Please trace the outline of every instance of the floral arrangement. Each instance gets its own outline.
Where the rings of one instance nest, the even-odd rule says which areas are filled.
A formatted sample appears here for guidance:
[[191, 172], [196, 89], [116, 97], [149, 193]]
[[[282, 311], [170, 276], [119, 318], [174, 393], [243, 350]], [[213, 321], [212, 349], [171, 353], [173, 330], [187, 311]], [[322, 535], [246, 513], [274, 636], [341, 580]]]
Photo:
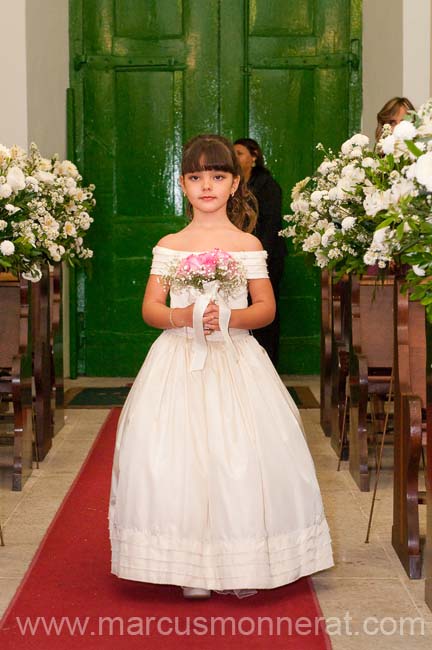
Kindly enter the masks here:
[[246, 286], [246, 272], [243, 264], [235, 259], [228, 253], [217, 248], [208, 252], [194, 253], [172, 264], [161, 278], [161, 282], [175, 291], [181, 291], [192, 287], [203, 294], [208, 283], [216, 281], [220, 292], [226, 297], [236, 294], [240, 288]]
[[16, 145], [8, 149], [0, 144], [0, 270], [20, 273], [29, 280], [38, 281], [41, 276], [41, 264], [65, 261], [72, 265], [92, 257], [93, 251], [84, 246], [84, 237], [94, 219], [89, 214], [95, 204], [93, 196], [94, 186], [83, 187], [81, 177], [75, 165], [68, 160], [60, 161], [56, 155], [51, 159], [43, 158], [36, 145], [32, 144], [28, 153]]
[[432, 321], [432, 98], [417, 111], [411, 113], [391, 131], [390, 126], [386, 126], [374, 152], [370, 150], [368, 137], [358, 133], [345, 142], [337, 154], [318, 146], [324, 153], [324, 160], [312, 176], [297, 183], [292, 192], [292, 214], [284, 217], [289, 225], [279, 234], [292, 239], [296, 248], [311, 255], [315, 264], [321, 268], [328, 268], [339, 273], [365, 273], [370, 266], [376, 266], [383, 274], [396, 266], [407, 268], [406, 285], [411, 293], [411, 298], [421, 300]]

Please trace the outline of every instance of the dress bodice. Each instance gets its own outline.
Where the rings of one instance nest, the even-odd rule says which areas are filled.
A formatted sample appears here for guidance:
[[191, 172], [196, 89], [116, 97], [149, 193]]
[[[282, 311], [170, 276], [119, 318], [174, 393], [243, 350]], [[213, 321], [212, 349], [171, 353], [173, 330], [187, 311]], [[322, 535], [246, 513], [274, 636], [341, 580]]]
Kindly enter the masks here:
[[[243, 263], [246, 273], [247, 280], [265, 278], [269, 278], [266, 261], [268, 253], [264, 250], [259, 251], [228, 251], [231, 256], [238, 261]], [[180, 251], [156, 245], [152, 250], [153, 256], [150, 274], [163, 275], [174, 262], [194, 253], [199, 253], [196, 251]], [[193, 297], [190, 290], [178, 291], [174, 292], [170, 290], [170, 307], [183, 307], [187, 306], [193, 302]], [[239, 290], [237, 294], [226, 299], [226, 302], [230, 309], [239, 309], [248, 307], [247, 292], [247, 287]]]

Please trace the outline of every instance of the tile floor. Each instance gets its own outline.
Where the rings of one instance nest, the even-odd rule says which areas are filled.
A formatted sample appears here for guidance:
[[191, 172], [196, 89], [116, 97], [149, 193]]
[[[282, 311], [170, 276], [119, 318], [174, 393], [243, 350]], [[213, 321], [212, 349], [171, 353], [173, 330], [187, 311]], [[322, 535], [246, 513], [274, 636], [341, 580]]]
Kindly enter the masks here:
[[[374, 650], [395, 649], [430, 649], [432, 641], [432, 612], [424, 602], [424, 580], [409, 581], [391, 545], [392, 481], [391, 458], [386, 457], [382, 473], [370, 543], [364, 544], [371, 497], [371, 493], [360, 493], [344, 463], [340, 472], [336, 472], [337, 458], [319, 424], [319, 410], [302, 410], [308, 441], [314, 459], [333, 540], [335, 566], [314, 576], [313, 581], [329, 629], [334, 650], [369, 650], [373, 644]], [[10, 492], [10, 471], [0, 468], [0, 520], [4, 533], [6, 545], [0, 548], [0, 614], [5, 610], [58, 507], [71, 484], [108, 412], [104, 410], [74, 410], [67, 410], [66, 424], [56, 437], [52, 449], [38, 469], [34, 469], [22, 492]], [[128, 378], [81, 378], [67, 383], [67, 387], [79, 385], [109, 386], [124, 385]], [[319, 381], [317, 377], [283, 377], [284, 381], [296, 385], [308, 385], [319, 400]], [[422, 507], [422, 528], [425, 524], [425, 513]]]

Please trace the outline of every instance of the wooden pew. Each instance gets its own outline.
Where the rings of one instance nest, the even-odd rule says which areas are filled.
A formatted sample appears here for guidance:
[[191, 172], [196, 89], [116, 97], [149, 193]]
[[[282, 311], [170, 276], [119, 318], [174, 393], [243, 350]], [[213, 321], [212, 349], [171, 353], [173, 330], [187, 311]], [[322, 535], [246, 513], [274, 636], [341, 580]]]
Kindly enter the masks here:
[[384, 402], [389, 390], [393, 361], [393, 295], [394, 277], [388, 277], [383, 282], [375, 276], [353, 276], [351, 280], [351, 337], [349, 361], [349, 469], [351, 474], [361, 491], [370, 491], [368, 410], [369, 403], [374, 416], [373, 421], [373, 432], [375, 439], [384, 420]]
[[321, 360], [320, 383], [320, 424], [326, 436], [331, 436], [331, 402], [332, 380], [332, 280], [331, 275], [325, 268], [321, 274]]
[[63, 349], [62, 312], [62, 273], [60, 264], [56, 264], [50, 272], [50, 361], [51, 383], [51, 414], [53, 430], [53, 435], [56, 435], [63, 426], [65, 421], [64, 414], [64, 382]]
[[43, 265], [42, 270], [42, 276], [40, 281], [32, 284], [32, 318], [33, 364], [33, 373], [35, 390], [34, 399], [35, 425], [37, 448], [37, 460], [43, 460], [51, 447], [53, 435], [53, 420], [51, 408], [52, 392], [51, 347], [50, 302], [50, 281], [48, 265]]
[[399, 277], [395, 283], [395, 321], [394, 334], [395, 338], [394, 373], [395, 380], [394, 417], [395, 440], [394, 445], [394, 486], [392, 543], [409, 577], [414, 579], [421, 578], [422, 554], [419, 525], [419, 505], [425, 503], [425, 494], [419, 491], [419, 473], [422, 447], [426, 442], [426, 351], [425, 314], [424, 308], [420, 303], [409, 301], [408, 296], [399, 292], [404, 277]]
[[[331, 301], [332, 339], [331, 347], [332, 351], [331, 362], [331, 444], [336, 453], [339, 454], [346, 392], [346, 381], [348, 374], [349, 345], [350, 337], [350, 278], [345, 276], [338, 281], [332, 278]], [[348, 458], [348, 454], [344, 452], [343, 459]]]
[[425, 600], [432, 611], [432, 325], [427, 323], [426, 333], [427, 351], [427, 433], [426, 444], [427, 448], [426, 475], [427, 528], [426, 533], [426, 541], [424, 569], [425, 577]]
[[0, 326], [0, 393], [2, 400], [12, 404], [13, 408], [12, 416], [2, 414], [2, 420], [7, 421], [12, 419], [13, 427], [13, 459], [12, 490], [20, 491], [31, 472], [33, 457], [32, 387], [32, 371], [31, 342], [29, 318], [29, 283], [21, 278], [20, 280], [6, 273], [0, 273], [0, 307], [1, 311]]

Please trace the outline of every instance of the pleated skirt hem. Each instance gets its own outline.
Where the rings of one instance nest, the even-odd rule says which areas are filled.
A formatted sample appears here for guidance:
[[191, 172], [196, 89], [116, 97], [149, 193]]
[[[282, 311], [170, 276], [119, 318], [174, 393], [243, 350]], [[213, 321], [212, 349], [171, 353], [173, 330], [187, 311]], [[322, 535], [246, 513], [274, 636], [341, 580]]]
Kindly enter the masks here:
[[251, 548], [251, 541], [247, 540], [243, 552], [238, 541], [233, 550], [222, 552], [219, 544], [215, 553], [206, 545], [207, 554], [200, 554], [195, 551], [187, 552], [184, 542], [182, 550], [175, 549], [175, 541], [166, 548], [155, 546], [154, 537], [149, 538], [145, 545], [143, 533], [140, 533], [141, 543], [136, 544], [136, 532], [132, 543], [124, 541], [129, 535], [124, 532], [120, 536], [112, 527], [111, 532], [112, 562], [111, 572], [120, 578], [143, 582], [205, 588], [214, 590], [241, 589], [267, 589], [274, 588], [293, 582], [302, 577], [334, 566], [331, 545], [331, 540], [326, 522], [324, 518], [320, 523], [297, 534], [297, 544], [294, 543], [293, 534], [255, 541], [255, 548]]

